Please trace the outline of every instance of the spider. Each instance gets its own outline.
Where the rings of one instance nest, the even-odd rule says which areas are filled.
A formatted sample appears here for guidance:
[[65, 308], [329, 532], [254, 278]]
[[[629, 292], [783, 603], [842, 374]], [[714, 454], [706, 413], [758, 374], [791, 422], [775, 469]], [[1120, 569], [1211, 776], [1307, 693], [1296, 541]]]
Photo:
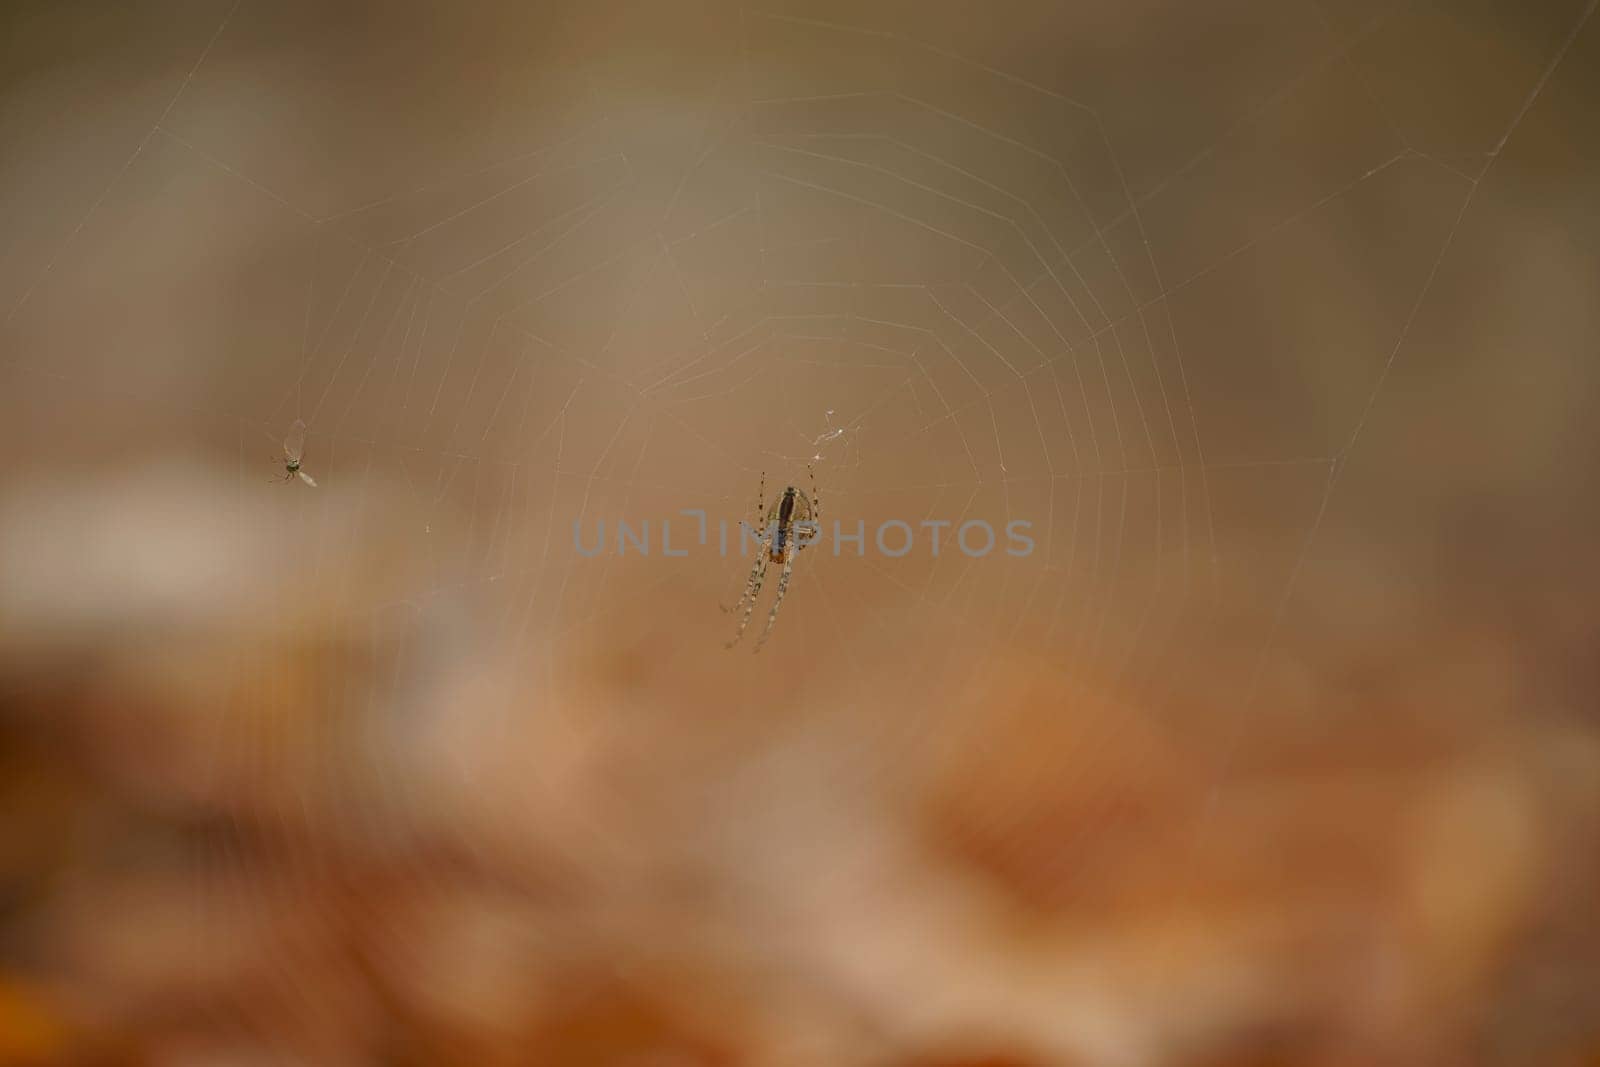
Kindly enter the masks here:
[[730, 650], [741, 640], [749, 624], [769, 563], [779, 563], [783, 565], [774, 602], [769, 612], [765, 628], [754, 649], [758, 653], [772, 632], [779, 609], [786, 594], [796, 555], [811, 542], [797, 538], [797, 526], [808, 529], [814, 537], [820, 518], [820, 499], [816, 489], [814, 470], [808, 465], [812, 488], [811, 496], [794, 486], [788, 486], [768, 510], [764, 504], [765, 473], [761, 477], [757, 512], [758, 522], [764, 521], [757, 557], [746, 581], [743, 595], [736, 610], [743, 609], [736, 636], [725, 645]]

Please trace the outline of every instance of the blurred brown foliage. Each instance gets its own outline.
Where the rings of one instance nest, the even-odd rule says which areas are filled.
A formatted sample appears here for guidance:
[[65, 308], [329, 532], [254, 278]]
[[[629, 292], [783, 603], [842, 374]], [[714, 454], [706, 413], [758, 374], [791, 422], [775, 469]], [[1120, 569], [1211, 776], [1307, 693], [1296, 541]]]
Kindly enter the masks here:
[[[130, 495], [94, 481], [10, 497], [7, 545], [73, 538], [52, 516], [125, 532], [103, 567], [51, 566], [49, 553], [12, 554], [4, 578], [10, 602], [35, 604], [33, 617], [8, 615], [0, 646], [4, 699], [0, 1059], [29, 1064], [433, 1063], [708, 1064], [1571, 1064], [1592, 1033], [1597, 961], [1592, 926], [1600, 756], [1593, 735], [1508, 703], [1492, 687], [1449, 677], [1377, 679], [1346, 699], [1304, 699], [1305, 681], [1265, 680], [1256, 710], [1219, 731], [1180, 705], [1159, 711], [1098, 696], [1027, 650], [948, 646], [935, 669], [885, 650], [850, 699], [804, 688], [753, 718], [724, 701], [719, 658], [690, 655], [666, 636], [600, 637], [535, 701], [494, 646], [351, 619], [303, 578], [271, 598], [248, 582], [150, 598], [114, 573], [147, 551], [127, 536], [171, 537], [231, 490], [197, 468], [144, 476]], [[377, 499], [364, 514], [347, 565], [378, 597], [410, 576], [380, 560], [402, 505]], [[1492, 662], [1497, 650], [1482, 637], [1439, 630], [1418, 660]], [[223, 573], [248, 575], [260, 545], [234, 540]]]

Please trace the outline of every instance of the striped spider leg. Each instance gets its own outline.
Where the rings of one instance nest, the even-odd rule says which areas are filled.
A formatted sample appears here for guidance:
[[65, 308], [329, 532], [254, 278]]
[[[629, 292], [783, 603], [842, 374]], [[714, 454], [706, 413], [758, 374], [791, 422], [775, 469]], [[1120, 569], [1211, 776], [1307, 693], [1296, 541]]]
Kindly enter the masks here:
[[[719, 601], [719, 607], [725, 614], [742, 609], [746, 600], [752, 596], [750, 581], [756, 579], [756, 590], [759, 591], [759, 579], [753, 569], [746, 583], [743, 594], [735, 608], [731, 609]], [[760, 532], [759, 527], [765, 511], [764, 500], [764, 486], [765, 472], [762, 471], [757, 507], [755, 514], [757, 526], [752, 528]], [[764, 534], [761, 538], [761, 543], [765, 544]], [[741, 519], [740, 526], [742, 531], [744, 524]], [[743, 538], [741, 533], [740, 543], [742, 547]]]
[[[764, 492], [765, 474], [764, 470], [761, 475], [756, 516], [759, 541], [757, 558], [746, 580], [742, 595], [734, 610], [743, 612], [736, 636], [724, 646], [730, 649], [734, 647], [742, 637], [749, 623], [754, 607], [754, 602], [764, 580], [768, 559], [766, 532], [760, 526], [765, 513]], [[744, 540], [741, 532], [741, 545]], [[731, 610], [723, 607], [724, 612]]]
[[[740, 641], [749, 624], [761, 586], [764, 580], [769, 560], [767, 546], [764, 541], [758, 548], [758, 555], [745, 584], [745, 589], [738, 606], [735, 610], [743, 610], [735, 637], [726, 643], [725, 647], [731, 650]], [[784, 573], [787, 579], [787, 566]]]

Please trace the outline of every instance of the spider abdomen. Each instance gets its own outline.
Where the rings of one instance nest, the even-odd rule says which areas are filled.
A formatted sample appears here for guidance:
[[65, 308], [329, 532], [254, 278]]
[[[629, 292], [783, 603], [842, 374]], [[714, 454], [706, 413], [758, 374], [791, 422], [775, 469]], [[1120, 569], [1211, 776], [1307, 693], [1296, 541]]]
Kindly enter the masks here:
[[770, 558], [773, 562], [782, 562], [793, 530], [796, 501], [796, 489], [791, 486], [786, 489], [777, 507], [776, 526]]

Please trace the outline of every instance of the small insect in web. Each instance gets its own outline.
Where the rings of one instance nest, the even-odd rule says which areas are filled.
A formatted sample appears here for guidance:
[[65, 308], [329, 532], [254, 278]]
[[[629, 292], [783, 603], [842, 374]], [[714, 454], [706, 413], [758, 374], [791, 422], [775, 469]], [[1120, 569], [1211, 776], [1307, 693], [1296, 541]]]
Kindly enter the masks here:
[[[832, 420], [834, 409], [828, 409], [824, 415], [827, 428], [813, 439], [811, 443], [813, 448], [820, 448], [828, 443], [844, 437], [847, 432], [848, 428], [843, 426], [834, 426]], [[819, 461], [823, 458], [820, 450], [811, 457], [813, 461]]]
[[297, 476], [309, 486], [316, 487], [318, 483], [307, 473], [301, 469], [301, 464], [307, 429], [303, 420], [297, 419], [291, 427], [283, 443], [285, 476], [278, 481], [291, 481]]
[[787, 487], [769, 509], [764, 504], [765, 473], [762, 474], [757, 510], [758, 522], [762, 522], [756, 559], [746, 581], [744, 592], [736, 609], [742, 611], [737, 633], [725, 646], [731, 650], [741, 640], [750, 622], [769, 563], [778, 563], [782, 565], [776, 596], [768, 615], [766, 625], [754, 649], [759, 652], [773, 630], [779, 609], [786, 595], [797, 554], [811, 543], [810, 539], [802, 540], [799, 534], [808, 533], [814, 538], [820, 519], [820, 498], [817, 494], [814, 471], [808, 466], [812, 489], [810, 496], [793, 485]]
[[[796, 435], [806, 442], [810, 453], [810, 462], [816, 464], [827, 462], [836, 465], [860, 466], [860, 438], [862, 434], [859, 417], [847, 423], [834, 421], [835, 409], [826, 409], [823, 414], [823, 426], [820, 432], [813, 435], [801, 432]], [[853, 454], [854, 462], [850, 462]]]

